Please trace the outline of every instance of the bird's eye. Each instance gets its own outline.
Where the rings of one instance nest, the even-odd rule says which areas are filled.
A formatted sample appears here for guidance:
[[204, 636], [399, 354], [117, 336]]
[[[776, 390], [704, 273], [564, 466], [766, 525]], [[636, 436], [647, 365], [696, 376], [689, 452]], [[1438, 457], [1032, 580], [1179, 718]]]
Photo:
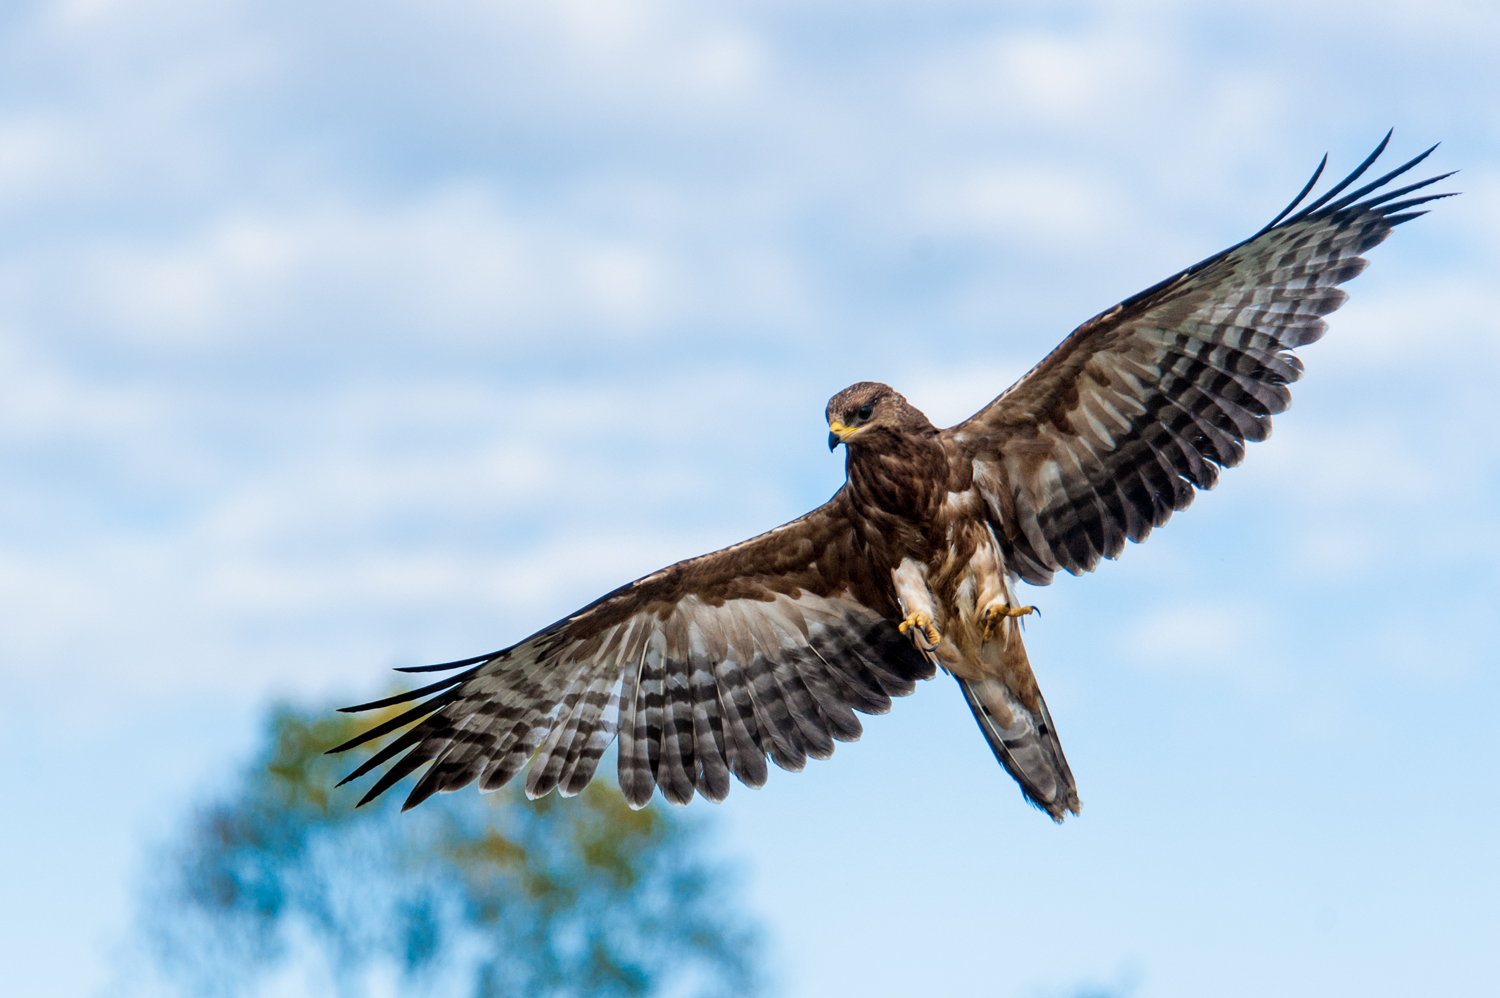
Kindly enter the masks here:
[[872, 405], [865, 405], [859, 409], [858, 414], [861, 419], [869, 419], [872, 414]]

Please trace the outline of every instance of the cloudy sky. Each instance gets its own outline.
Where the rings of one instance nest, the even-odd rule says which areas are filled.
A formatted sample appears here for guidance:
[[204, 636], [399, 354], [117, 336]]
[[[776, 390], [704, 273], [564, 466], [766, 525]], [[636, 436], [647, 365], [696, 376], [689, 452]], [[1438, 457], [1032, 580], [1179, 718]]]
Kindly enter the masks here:
[[951, 682], [935, 680], [827, 762], [706, 806], [771, 932], [771, 968], [788, 995], [950, 993], [1049, 998], [1100, 989], [1141, 996], [1481, 993], [1496, 990], [1500, 613], [1500, 435], [1494, 415], [1500, 254], [1500, 12], [1479, 2], [1014, 3], [938, 2], [282, 2], [278, 0], [17, 0], [0, 11], [0, 747], [8, 763], [0, 884], [8, 980], [18, 993], [90, 995], [113, 980], [147, 847], [249, 747], [268, 699], [348, 702], [388, 688], [387, 666], [459, 658], [510, 643], [622, 581], [796, 517], [839, 487], [843, 464], [824, 448], [823, 402], [853, 380], [890, 381], [941, 424], [965, 418], [1089, 315], [1256, 230], [1288, 201], [1326, 150], [1336, 171], [1352, 167], [1394, 125], [1393, 158], [1444, 142], [1429, 162], [1462, 192], [1376, 250], [1269, 442], [1166, 528], [1095, 575], [1023, 593], [1046, 611], [1027, 636], [1086, 804], [1062, 829], [1029, 808], [987, 752]]

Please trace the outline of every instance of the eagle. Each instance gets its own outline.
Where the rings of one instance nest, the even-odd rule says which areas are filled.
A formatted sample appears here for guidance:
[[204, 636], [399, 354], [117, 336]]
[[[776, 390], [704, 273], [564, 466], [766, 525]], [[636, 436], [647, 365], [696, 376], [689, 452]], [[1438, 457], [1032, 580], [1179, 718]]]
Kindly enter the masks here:
[[1345, 179], [1304, 206], [1327, 164], [1327, 155], [1292, 203], [1252, 237], [1183, 270], [1081, 324], [1029, 372], [969, 419], [943, 430], [885, 383], [860, 382], [834, 395], [825, 409], [830, 450], [845, 447], [846, 481], [825, 505], [756, 537], [638, 578], [508, 648], [458, 661], [399, 671], [451, 673], [433, 684], [344, 710], [350, 712], [414, 705], [331, 750], [336, 754], [410, 726], [351, 772], [345, 783], [395, 759], [358, 803], [369, 802], [428, 762], [402, 809], [477, 781], [484, 792], [499, 789], [529, 764], [525, 793], [576, 795], [591, 781], [607, 748], [618, 738], [618, 785], [631, 807], [646, 806], [657, 789], [672, 804], [725, 799], [733, 777], [754, 788], [767, 782], [769, 761], [792, 772], [862, 736], [858, 713], [881, 714], [940, 670], [954, 677], [992, 753], [1031, 803], [1059, 822], [1080, 809], [1076, 783], [1022, 640], [1021, 622], [1036, 609], [1017, 600], [1016, 584], [1048, 585], [1059, 570], [1081, 575], [1144, 539], [1244, 457], [1246, 441], [1264, 441], [1304, 367], [1292, 350], [1318, 340], [1369, 250], [1441, 193], [1412, 195], [1451, 174], [1389, 188], [1437, 147], [1352, 190], [1391, 141], [1391, 134]]

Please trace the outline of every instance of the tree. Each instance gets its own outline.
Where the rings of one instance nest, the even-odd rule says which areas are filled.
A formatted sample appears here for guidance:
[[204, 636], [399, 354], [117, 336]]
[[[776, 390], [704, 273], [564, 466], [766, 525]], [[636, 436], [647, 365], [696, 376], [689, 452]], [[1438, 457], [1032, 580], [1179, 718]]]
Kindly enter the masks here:
[[250, 993], [289, 968], [321, 968], [341, 994], [354, 995], [379, 987], [458, 995], [633, 996], [751, 992], [755, 933], [731, 902], [724, 872], [702, 858], [698, 824], [656, 807], [630, 811], [617, 789], [598, 780], [577, 798], [529, 801], [513, 786], [489, 796], [470, 791], [439, 796], [402, 814], [387, 795], [355, 811], [356, 793], [332, 788], [350, 760], [322, 754], [369, 722], [327, 712], [278, 707], [270, 715], [264, 748], [227, 797], [197, 811], [178, 840], [160, 853], [143, 911], [143, 930], [153, 964], [190, 994]]

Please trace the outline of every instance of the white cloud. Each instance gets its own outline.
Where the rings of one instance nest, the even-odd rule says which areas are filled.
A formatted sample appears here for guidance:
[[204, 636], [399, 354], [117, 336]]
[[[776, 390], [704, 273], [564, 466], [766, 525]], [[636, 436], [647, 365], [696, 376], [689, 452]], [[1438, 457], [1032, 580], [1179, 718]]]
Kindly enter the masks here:
[[56, 117], [32, 115], [25, 118], [0, 121], [0, 191], [7, 202], [14, 205], [36, 195], [37, 191], [61, 179], [59, 174], [66, 170], [68, 158], [66, 154], [67, 137], [61, 124]]
[[695, 83], [713, 93], [744, 94], [752, 90], [764, 72], [765, 53], [756, 39], [746, 31], [715, 31], [698, 40], [688, 58], [687, 67]]
[[916, 194], [915, 223], [935, 233], [974, 236], [1010, 245], [1026, 244], [1032, 251], [1062, 260], [1086, 245], [1097, 247], [1130, 238], [1132, 218], [1129, 198], [1102, 179], [1068, 167], [1025, 164], [1009, 164], [997, 167], [975, 167], [954, 176], [924, 178]]
[[923, 411], [934, 424], [941, 427], [951, 426], [972, 416], [1012, 384], [1029, 367], [1020, 363], [1004, 363], [984, 362], [964, 365], [958, 373], [947, 369], [936, 370], [917, 368], [908, 372], [900, 388], [909, 401]]
[[1286, 632], [1273, 606], [1219, 602], [1202, 599], [1153, 611], [1132, 625], [1126, 639], [1129, 654], [1142, 669], [1161, 674], [1202, 675], [1230, 681], [1235, 685], [1263, 692], [1279, 687], [1284, 679], [1281, 661], [1286, 652]]
[[1016, 105], [1023, 114], [1052, 124], [1062, 120], [1096, 119], [1102, 109], [1121, 100], [1123, 87], [1136, 92], [1156, 90], [1173, 72], [1174, 54], [1161, 44], [1147, 45], [1142, 38], [1112, 31], [1083, 36], [1034, 33], [1002, 36], [994, 45], [990, 58], [1000, 92], [1014, 95]]
[[[677, 261], [667, 259], [647, 241], [618, 241], [587, 232], [547, 227], [506, 215], [484, 193], [460, 188], [392, 209], [325, 204], [275, 214], [236, 211], [163, 245], [110, 243], [92, 248], [83, 270], [89, 285], [83, 302], [94, 322], [147, 346], [209, 348], [217, 341], [274, 340], [311, 333], [299, 312], [325, 317], [343, 310], [350, 324], [404, 322], [431, 339], [485, 337], [497, 343], [569, 324], [601, 336], [628, 335], [669, 318], [677, 305]], [[63, 275], [32, 267], [32, 296], [52, 294]], [[342, 330], [326, 330], [323, 335], [349, 335]]]

